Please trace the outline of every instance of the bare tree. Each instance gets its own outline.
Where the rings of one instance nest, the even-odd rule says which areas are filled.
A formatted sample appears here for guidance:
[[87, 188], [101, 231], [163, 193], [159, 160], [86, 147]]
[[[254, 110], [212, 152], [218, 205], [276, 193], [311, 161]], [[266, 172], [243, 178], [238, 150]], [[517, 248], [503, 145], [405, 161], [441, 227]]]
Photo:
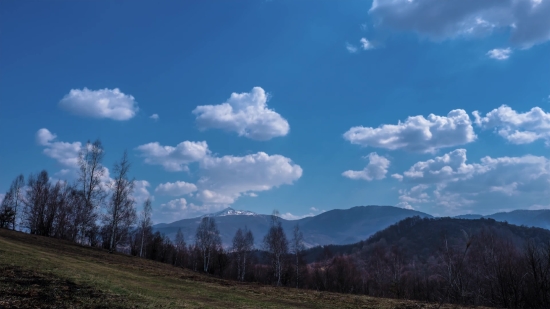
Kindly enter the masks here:
[[211, 217], [203, 217], [198, 227], [196, 233], [196, 244], [200, 251], [202, 255], [203, 261], [203, 271], [208, 273], [209, 266], [211, 262], [212, 256], [217, 249], [221, 247], [221, 240], [219, 231], [215, 222], [215, 219]]
[[12, 225], [12, 229], [15, 230], [16, 229], [18, 214], [19, 207], [23, 202], [23, 194], [24, 180], [24, 176], [21, 174], [14, 179], [11, 185], [2, 202], [1, 210], [0, 211], [3, 215], [4, 219], [8, 220], [6, 227], [10, 224]]
[[185, 264], [186, 248], [187, 250], [185, 239], [183, 234], [181, 230], [181, 228], [179, 228], [176, 234], [175, 241], [176, 257], [174, 263], [177, 266], [184, 266]]
[[243, 231], [240, 227], [237, 231], [233, 239], [232, 249], [235, 255], [237, 267], [237, 279], [244, 282], [246, 271], [246, 266], [249, 261], [249, 256], [253, 248], [254, 238], [252, 232], [245, 227]]
[[109, 230], [109, 252], [116, 250], [116, 247], [122, 236], [126, 235], [131, 225], [135, 223], [136, 219], [136, 211], [134, 206], [135, 202], [132, 196], [134, 188], [134, 181], [128, 179], [130, 164], [128, 160], [127, 152], [125, 151], [120, 161], [116, 163], [113, 169], [114, 175], [114, 179], [113, 190], [110, 201], [108, 204], [107, 211], [104, 221]]
[[300, 275], [300, 259], [303, 251], [305, 247], [303, 241], [303, 234], [300, 230], [299, 228], [299, 224], [294, 225], [293, 233], [293, 237], [291, 241], [291, 250], [294, 256], [295, 260], [294, 259], [295, 264], [296, 278], [296, 287], [297, 289], [299, 285]]
[[152, 212], [152, 206], [151, 199], [147, 198], [143, 206], [143, 210], [141, 214], [140, 222], [141, 236], [141, 241], [139, 257], [143, 257], [144, 239], [145, 241], [146, 234], [148, 234], [151, 232], [152, 226], [151, 216]]
[[10, 223], [14, 221], [15, 213], [13, 205], [14, 203], [14, 199], [13, 195], [11, 191], [8, 191], [5, 195], [3, 200], [0, 206], [0, 228], [9, 228]]
[[271, 260], [272, 266], [273, 271], [277, 280], [277, 286], [281, 285], [281, 281], [284, 259], [285, 256], [288, 252], [288, 241], [284, 232], [280, 221], [278, 218], [278, 211], [275, 210], [272, 216], [271, 226], [268, 232], [263, 241], [264, 245], [264, 249], [268, 253]]
[[44, 170], [37, 175], [30, 175], [27, 182], [28, 190], [26, 191], [25, 206], [25, 211], [23, 221], [25, 227], [29, 229], [30, 234], [44, 235], [44, 215], [45, 215], [48, 202], [50, 187], [48, 172]]
[[[104, 150], [101, 142], [99, 139], [91, 143], [89, 140], [86, 145], [80, 151], [78, 160], [79, 170], [79, 177], [77, 181], [83, 196], [83, 202], [79, 214], [79, 231], [82, 237], [94, 230], [95, 224], [98, 214], [98, 210], [103, 203], [107, 195], [101, 183], [106, 170], [102, 164], [104, 154]], [[91, 235], [88, 235], [91, 242]]]

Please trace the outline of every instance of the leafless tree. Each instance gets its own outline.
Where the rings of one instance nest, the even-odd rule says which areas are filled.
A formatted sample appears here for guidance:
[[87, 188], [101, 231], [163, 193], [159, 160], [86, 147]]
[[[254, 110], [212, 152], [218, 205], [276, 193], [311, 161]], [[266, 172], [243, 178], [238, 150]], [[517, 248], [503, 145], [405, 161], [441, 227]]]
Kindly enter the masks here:
[[299, 285], [300, 275], [300, 261], [301, 255], [305, 247], [303, 241], [303, 233], [300, 231], [299, 224], [294, 225], [293, 233], [293, 237], [291, 241], [291, 250], [294, 257], [296, 276], [296, 287], [297, 289]]
[[176, 234], [175, 241], [174, 246], [175, 244], [176, 256], [174, 263], [177, 266], [184, 266], [185, 264], [185, 260], [187, 248], [184, 236], [181, 230], [181, 228], [179, 228]]
[[0, 209], [0, 216], [3, 216], [6, 221], [8, 219], [6, 227], [10, 224], [12, 225], [12, 229], [15, 230], [16, 229], [18, 214], [19, 206], [21, 206], [23, 202], [23, 195], [24, 179], [23, 175], [18, 175], [13, 181], [8, 191], [5, 196]]
[[79, 154], [78, 162], [79, 168], [79, 177], [77, 181], [79, 189], [81, 190], [83, 198], [83, 204], [79, 208], [78, 226], [80, 237], [84, 237], [87, 233], [91, 243], [91, 237], [90, 233], [94, 230], [95, 222], [98, 217], [98, 211], [107, 196], [101, 182], [106, 170], [102, 164], [104, 154], [104, 150], [100, 140], [96, 140], [92, 144], [89, 140], [86, 145], [82, 149]]
[[135, 223], [137, 217], [135, 207], [134, 208], [135, 202], [132, 196], [134, 188], [134, 181], [128, 179], [130, 166], [130, 162], [128, 160], [127, 152], [125, 151], [120, 161], [116, 163], [113, 169], [114, 175], [114, 181], [111, 198], [107, 207], [107, 213], [104, 219], [105, 224], [108, 228], [109, 232], [109, 251], [113, 252], [121, 238], [126, 235], [131, 225]]
[[217, 249], [221, 247], [221, 240], [219, 231], [215, 222], [215, 219], [211, 217], [203, 217], [198, 227], [196, 233], [196, 244], [200, 251], [203, 259], [203, 271], [208, 273], [209, 266], [211, 262], [212, 256]]
[[44, 215], [45, 215], [48, 202], [50, 186], [48, 172], [44, 170], [37, 175], [30, 175], [27, 182], [28, 189], [26, 192], [24, 218], [23, 217], [24, 226], [29, 229], [30, 234], [44, 235]]
[[237, 269], [237, 279], [244, 282], [246, 271], [246, 266], [250, 259], [249, 257], [253, 248], [254, 238], [252, 232], [245, 227], [243, 231], [240, 227], [237, 231], [233, 239], [232, 249], [236, 259]]
[[288, 241], [285, 234], [278, 216], [278, 211], [275, 210], [271, 218], [271, 226], [267, 234], [264, 238], [263, 242], [264, 246], [264, 250], [268, 253], [271, 260], [272, 269], [277, 280], [276, 284], [279, 286], [281, 285], [281, 281], [284, 264], [284, 258], [288, 251]]
[[5, 195], [3, 200], [0, 206], [0, 228], [9, 228], [10, 223], [14, 221], [15, 215], [14, 207], [13, 206], [14, 202], [14, 198], [12, 192], [8, 191]]
[[146, 234], [147, 236], [150, 232], [151, 234], [152, 224], [151, 218], [152, 210], [152, 206], [151, 199], [147, 198], [143, 206], [143, 210], [141, 213], [140, 222], [139, 224], [141, 232], [141, 241], [139, 257], [143, 257], [143, 250], [145, 242]]

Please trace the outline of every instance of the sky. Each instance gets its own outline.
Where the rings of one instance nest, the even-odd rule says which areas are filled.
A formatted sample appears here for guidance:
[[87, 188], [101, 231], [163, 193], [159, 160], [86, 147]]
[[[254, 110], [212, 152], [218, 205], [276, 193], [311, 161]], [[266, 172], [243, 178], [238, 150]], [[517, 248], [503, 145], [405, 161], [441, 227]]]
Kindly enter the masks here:
[[76, 179], [78, 151], [90, 140], [100, 139], [105, 149], [106, 185], [110, 180], [108, 172], [126, 149], [132, 162], [131, 174], [136, 180], [134, 196], [139, 207], [148, 196], [153, 200], [153, 219], [157, 223], [193, 217], [230, 207], [268, 214], [275, 208], [287, 219], [295, 219], [332, 209], [366, 205], [391, 205], [443, 216], [473, 213], [486, 214], [517, 209], [550, 209], [550, 10], [550, 0], [360, 0], [338, 1], [326, 0], [144, 1], [37, 1], [0, 1], [0, 192], [6, 192], [15, 176], [48, 171], [53, 181]]

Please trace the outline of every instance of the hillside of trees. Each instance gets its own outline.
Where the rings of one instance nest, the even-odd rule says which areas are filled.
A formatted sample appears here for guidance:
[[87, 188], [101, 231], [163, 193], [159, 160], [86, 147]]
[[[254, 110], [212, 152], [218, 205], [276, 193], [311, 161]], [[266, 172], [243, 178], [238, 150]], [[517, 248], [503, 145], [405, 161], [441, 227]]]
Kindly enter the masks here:
[[[153, 233], [151, 219], [152, 207], [150, 199], [138, 206], [132, 195], [135, 182], [130, 178], [130, 163], [125, 152], [112, 169], [113, 177], [107, 184], [104, 180], [103, 151], [100, 140], [86, 145], [79, 156], [79, 178], [73, 183], [51, 180], [45, 170], [27, 177], [26, 185], [23, 175], [16, 177], [0, 206], [0, 227], [23, 231], [33, 234], [68, 240], [87, 246], [104, 248], [112, 252], [117, 251], [228, 279], [298, 288], [433, 302], [491, 306], [506, 308], [550, 308], [550, 230], [524, 227], [488, 219], [471, 220], [447, 218], [407, 218], [354, 245], [318, 247], [305, 251], [304, 236], [297, 223], [288, 236], [276, 211], [270, 218], [269, 229], [265, 235], [255, 235], [245, 226], [237, 228], [230, 247], [223, 247], [216, 221], [211, 217], [203, 217], [194, 234], [193, 242], [188, 242], [180, 229], [173, 240], [157, 231]], [[254, 246], [256, 236], [261, 238], [261, 246]]]

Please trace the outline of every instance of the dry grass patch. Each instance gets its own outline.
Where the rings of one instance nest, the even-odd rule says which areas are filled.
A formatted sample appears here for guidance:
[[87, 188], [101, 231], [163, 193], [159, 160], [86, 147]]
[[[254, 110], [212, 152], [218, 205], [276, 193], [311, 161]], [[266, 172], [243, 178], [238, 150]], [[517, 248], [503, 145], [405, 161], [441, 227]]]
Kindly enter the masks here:
[[355, 295], [310, 291], [288, 288], [279, 288], [251, 283], [242, 283], [215, 278], [165, 264], [120, 254], [110, 254], [103, 250], [80, 246], [69, 242], [0, 229], [0, 308], [379, 308], [383, 309], [442, 308], [462, 308], [454, 306], [440, 306], [410, 301], [386, 299]]

